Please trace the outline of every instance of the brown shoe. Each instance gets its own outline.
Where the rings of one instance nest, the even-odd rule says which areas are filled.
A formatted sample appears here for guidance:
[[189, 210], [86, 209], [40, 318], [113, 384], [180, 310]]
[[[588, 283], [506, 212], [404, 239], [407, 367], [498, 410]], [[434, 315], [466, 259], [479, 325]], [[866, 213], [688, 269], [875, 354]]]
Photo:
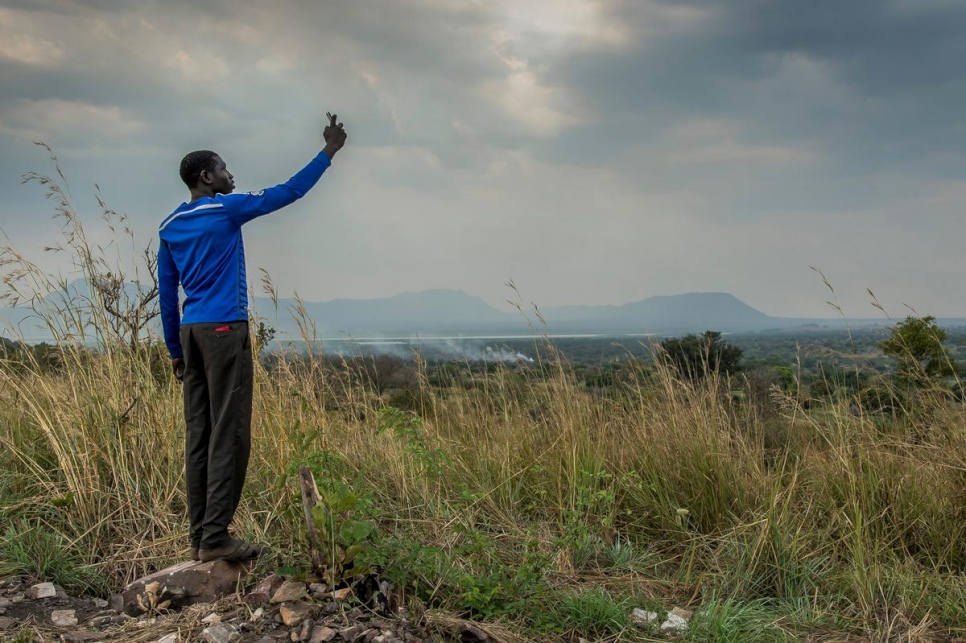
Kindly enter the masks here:
[[231, 562], [250, 560], [258, 557], [264, 550], [240, 539], [232, 538], [229, 541], [220, 547], [209, 549], [200, 549], [198, 553], [201, 561], [206, 562], [216, 560], [223, 560]]

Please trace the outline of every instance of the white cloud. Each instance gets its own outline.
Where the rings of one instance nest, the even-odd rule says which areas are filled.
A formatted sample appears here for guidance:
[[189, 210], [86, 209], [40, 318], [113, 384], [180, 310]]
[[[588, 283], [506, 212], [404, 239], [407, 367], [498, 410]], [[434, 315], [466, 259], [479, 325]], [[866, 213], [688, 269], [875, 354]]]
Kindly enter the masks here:
[[[509, 117], [512, 123], [518, 125], [524, 135], [540, 138], [551, 138], [559, 135], [566, 128], [580, 122], [576, 115], [564, 113], [562, 109], [564, 92], [556, 88], [541, 85], [537, 77], [526, 66], [510, 72], [506, 77], [484, 81], [476, 91], [480, 99], [496, 108], [503, 117]], [[502, 118], [491, 124], [501, 129], [506, 118]]]
[[64, 59], [64, 50], [62, 46], [55, 42], [38, 38], [29, 34], [17, 33], [11, 33], [5, 29], [0, 29], [0, 55], [19, 62], [46, 67], [54, 67]]
[[85, 140], [95, 145], [105, 139], [122, 139], [143, 130], [144, 124], [119, 106], [101, 106], [86, 102], [55, 99], [21, 100], [0, 115], [0, 132], [24, 140], [48, 140], [52, 137], [66, 137], [71, 140]]
[[257, 71], [275, 74], [275, 73], [291, 71], [297, 67], [297, 59], [293, 55], [285, 53], [281, 53], [257, 59], [256, 66]]
[[227, 78], [230, 73], [229, 65], [218, 55], [201, 49], [195, 49], [192, 53], [180, 48], [173, 56], [168, 65], [179, 71], [185, 79], [194, 82], [210, 82]]
[[623, 45], [630, 34], [625, 25], [607, 18], [600, 3], [593, 0], [530, 0], [523, 2], [516, 0], [498, 0], [497, 4], [501, 12], [504, 26], [503, 37], [524, 50], [535, 35], [542, 40], [544, 46], [562, 46], [575, 41], [592, 41], [599, 45]]
[[44, 36], [38, 35], [36, 26], [21, 12], [17, 12], [0, 7], [0, 57], [4, 57], [21, 63], [43, 67], [54, 67], [62, 61], [65, 53], [63, 44]]
[[709, 165], [734, 162], [750, 163], [783, 164], [809, 162], [816, 158], [814, 152], [800, 145], [784, 145], [752, 144], [741, 141], [741, 126], [734, 121], [719, 119], [700, 119], [687, 122], [677, 127], [670, 135], [670, 147], [665, 157], [669, 162], [690, 165]]

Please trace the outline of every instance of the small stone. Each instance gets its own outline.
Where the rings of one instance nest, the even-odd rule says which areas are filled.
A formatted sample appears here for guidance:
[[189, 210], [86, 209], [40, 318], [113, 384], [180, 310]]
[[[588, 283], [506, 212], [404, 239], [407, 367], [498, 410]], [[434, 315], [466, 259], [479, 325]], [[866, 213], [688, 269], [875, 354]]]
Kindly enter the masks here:
[[4, 608], [8, 607], [14, 603], [9, 599], [7, 598], [0, 597], [0, 608]]
[[180, 638], [178, 632], [174, 632], [168, 634], [161, 638], [154, 643], [180, 643]]
[[365, 627], [361, 625], [355, 625], [341, 630], [337, 633], [346, 641], [353, 641], [365, 631]]
[[661, 631], [667, 633], [676, 633], [680, 634], [686, 632], [688, 628], [688, 621], [680, 616], [669, 612], [667, 619], [660, 626]]
[[108, 607], [109, 603], [107, 600], [99, 598], [94, 598], [92, 601], [93, 606], [98, 609], [103, 609]]
[[8, 617], [0, 617], [0, 631], [8, 630], [17, 624], [18, 620]]
[[238, 640], [241, 636], [233, 626], [219, 623], [206, 628], [202, 632], [202, 638], [207, 643], [232, 643]]
[[332, 591], [332, 598], [337, 601], [344, 601], [350, 596], [352, 592], [351, 588], [343, 588], [343, 589]]
[[657, 613], [643, 610], [638, 608], [634, 608], [631, 614], [631, 621], [637, 625], [645, 625], [654, 623], [659, 619], [659, 615]]
[[489, 636], [482, 630], [468, 623], [464, 623], [460, 627], [462, 641], [473, 642], [482, 642], [489, 641]]
[[312, 631], [309, 639], [309, 643], [326, 643], [334, 639], [337, 633], [335, 630], [325, 626], [316, 626]]
[[283, 624], [289, 627], [294, 627], [300, 624], [314, 612], [315, 606], [306, 603], [298, 602], [296, 603], [286, 603], [281, 605], [279, 611]]
[[309, 640], [312, 630], [314, 626], [314, 620], [311, 618], [307, 618], [302, 624], [300, 631], [297, 638], [299, 642], [304, 642]]
[[28, 589], [27, 594], [29, 598], [34, 600], [52, 598], [57, 595], [57, 590], [53, 583], [46, 582], [34, 585]]
[[669, 614], [677, 616], [689, 622], [693, 615], [693, 611], [686, 610], [678, 607], [674, 607]]
[[250, 620], [254, 622], [255, 621], [259, 620], [264, 616], [265, 612], [264, 608], [260, 607], [253, 612]]
[[261, 580], [252, 591], [247, 594], [243, 599], [246, 604], [251, 605], [257, 605], [267, 603], [281, 586], [284, 582], [284, 579], [277, 575], [272, 573]]
[[320, 597], [324, 596], [327, 592], [327, 586], [322, 583], [313, 583], [309, 585], [309, 591], [313, 597]]
[[114, 622], [115, 616], [109, 615], [103, 616], [97, 616], [93, 617], [87, 621], [87, 624], [92, 627], [102, 627], [110, 624]]
[[222, 622], [222, 618], [220, 614], [216, 613], [212, 613], [200, 620], [203, 624], [210, 625], [217, 624]]
[[284, 582], [273, 595], [270, 602], [276, 604], [297, 601], [306, 596], [306, 587], [305, 583], [290, 580]]
[[73, 627], [77, 625], [78, 621], [75, 610], [53, 610], [50, 616], [51, 622], [58, 627]]

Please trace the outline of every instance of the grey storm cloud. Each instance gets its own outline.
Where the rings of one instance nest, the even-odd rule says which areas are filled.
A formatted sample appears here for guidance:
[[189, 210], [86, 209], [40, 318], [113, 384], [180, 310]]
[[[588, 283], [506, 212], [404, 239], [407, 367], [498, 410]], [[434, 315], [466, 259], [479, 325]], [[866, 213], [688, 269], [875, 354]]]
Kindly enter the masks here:
[[[140, 234], [154, 235], [155, 221], [184, 197], [175, 169], [184, 152], [206, 147], [223, 153], [245, 190], [286, 179], [319, 144], [322, 113], [336, 110], [349, 126], [350, 144], [319, 195], [245, 240], [254, 266], [265, 266], [309, 298], [372, 296], [433, 286], [463, 288], [501, 302], [507, 277], [531, 286], [539, 304], [621, 302], [649, 295], [712, 289], [764, 295], [748, 303], [776, 302], [772, 313], [814, 311], [826, 298], [809, 265], [850, 276], [844, 287], [864, 299], [866, 285], [893, 301], [921, 294], [939, 311], [961, 308], [966, 291], [947, 277], [966, 267], [956, 248], [963, 195], [966, 77], [958, 69], [966, 53], [966, 4], [952, 0], [527, 0], [340, 0], [336, 1], [0, 0], [0, 228], [11, 231], [47, 207], [35, 189], [19, 187], [19, 176], [46, 162], [31, 141], [42, 137], [60, 155], [77, 194], [97, 181], [111, 206], [129, 213]], [[29, 239], [41, 238], [47, 228], [31, 223]], [[879, 274], [894, 288], [881, 293]]]
[[[962, 170], [963, 121], [959, 107], [966, 98], [966, 78], [961, 72], [961, 62], [966, 55], [966, 3], [938, 1], [822, 0], [811, 2], [775, 2], [762, 0], [645, 2], [610, 0], [598, 6], [628, 32], [621, 46], [585, 46], [566, 52], [547, 72], [552, 82], [574, 87], [606, 115], [602, 123], [587, 125], [575, 135], [588, 142], [597, 141], [611, 151], [628, 144], [627, 127], [653, 138], [683, 118], [728, 117], [746, 124], [750, 140], [797, 141], [834, 148], [836, 159], [860, 172], [883, 163], [908, 163], [911, 154], [931, 172], [937, 169], [928, 157], [951, 153]], [[593, 157], [596, 162], [606, 151], [599, 148]]]
[[[452, 113], [472, 117], [473, 101], [460, 102], [463, 88], [488, 78], [497, 78], [503, 73], [495, 57], [479, 56], [492, 25], [493, 13], [476, 8], [477, 4], [395, 3], [364, 1], [319, 4], [289, 1], [263, 3], [193, 2], [7, 2], [2, 5], [30, 12], [37, 23], [47, 23], [50, 43], [68, 41], [69, 50], [58, 63], [47, 68], [0, 56], [0, 78], [8, 89], [0, 98], [0, 108], [17, 101], [69, 98], [96, 104], [130, 106], [153, 124], [178, 129], [178, 119], [199, 118], [190, 102], [203, 102], [207, 109], [223, 109], [225, 114], [209, 120], [214, 127], [225, 127], [225, 137], [259, 119], [285, 121], [284, 93], [355, 94], [355, 106], [370, 109], [363, 117], [371, 125], [354, 136], [354, 144], [385, 144], [405, 138], [446, 147], [424, 133], [437, 133], [437, 139], [449, 138]], [[427, 123], [444, 123], [400, 137], [388, 109], [383, 109], [363, 77], [367, 74], [385, 82], [408, 83]], [[206, 82], [186, 85], [182, 76], [169, 70], [180, 63]], [[168, 46], [159, 51], [152, 32]], [[279, 68], [269, 68], [275, 56]]]

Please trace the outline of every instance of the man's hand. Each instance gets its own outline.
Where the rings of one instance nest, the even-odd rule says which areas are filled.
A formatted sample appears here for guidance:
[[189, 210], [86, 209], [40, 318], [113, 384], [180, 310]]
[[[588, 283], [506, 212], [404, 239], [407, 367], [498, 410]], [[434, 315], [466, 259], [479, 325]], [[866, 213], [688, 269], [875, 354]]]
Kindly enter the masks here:
[[176, 378], [179, 382], [183, 381], [184, 374], [185, 370], [185, 362], [183, 358], [172, 358], [172, 369], [174, 374]]
[[343, 123], [337, 123], [337, 116], [327, 112], [328, 124], [324, 129], [323, 136], [326, 143], [324, 150], [331, 159], [345, 144], [347, 136]]

